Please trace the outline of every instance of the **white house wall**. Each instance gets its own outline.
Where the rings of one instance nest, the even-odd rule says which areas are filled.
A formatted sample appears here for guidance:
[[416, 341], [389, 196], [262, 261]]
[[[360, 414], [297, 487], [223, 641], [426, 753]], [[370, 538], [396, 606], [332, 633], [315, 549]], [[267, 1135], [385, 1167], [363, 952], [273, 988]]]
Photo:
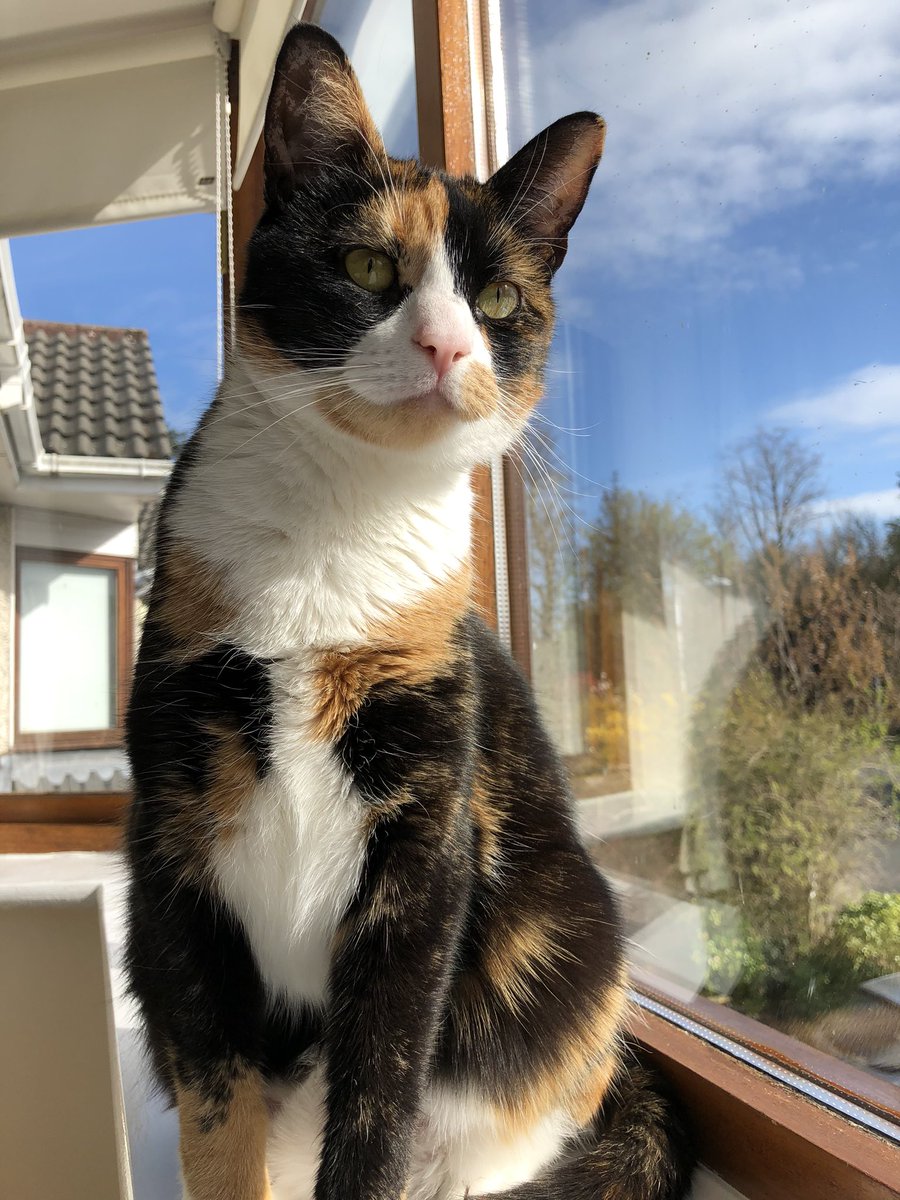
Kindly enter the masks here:
[[15, 511], [15, 544], [19, 546], [79, 553], [108, 555], [136, 559], [138, 547], [137, 525], [133, 522], [125, 523], [61, 512], [17, 507]]

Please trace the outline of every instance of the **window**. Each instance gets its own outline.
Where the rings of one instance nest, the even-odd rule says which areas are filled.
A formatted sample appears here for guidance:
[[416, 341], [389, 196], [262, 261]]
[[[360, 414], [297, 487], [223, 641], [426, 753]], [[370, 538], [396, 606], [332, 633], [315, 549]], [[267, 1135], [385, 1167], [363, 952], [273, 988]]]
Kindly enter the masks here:
[[896, 191], [900, 159], [879, 114], [896, 105], [895, 70], [872, 71], [861, 64], [900, 60], [900, 25], [890, 5], [874, 5], [863, 27], [850, 4], [806, 9], [751, 3], [717, 6], [681, 0], [670, 6], [566, 0], [554, 6], [505, 0], [500, 6], [511, 149], [566, 112], [598, 109], [608, 120], [607, 148], [558, 283], [559, 321], [544, 404], [516, 466], [527, 519], [524, 562], [510, 554], [511, 574], [529, 598], [531, 672], [543, 711], [566, 760], [594, 855], [623, 895], [638, 982], [734, 1029], [733, 1012], [759, 1019], [780, 1049], [801, 1043], [870, 1071], [883, 1096], [900, 1077], [900, 492], [897, 485], [898, 408]]
[[130, 574], [125, 560], [109, 557], [24, 550], [18, 551], [16, 679], [16, 748], [85, 748], [117, 745], [121, 740], [123, 711], [131, 658]]
[[409, 0], [380, 0], [377, 5], [368, 0], [326, 0], [316, 11], [316, 21], [337, 39], [350, 57], [371, 111], [389, 152], [396, 157], [411, 157], [417, 154], [417, 133], [415, 71], [413, 39], [413, 10]]

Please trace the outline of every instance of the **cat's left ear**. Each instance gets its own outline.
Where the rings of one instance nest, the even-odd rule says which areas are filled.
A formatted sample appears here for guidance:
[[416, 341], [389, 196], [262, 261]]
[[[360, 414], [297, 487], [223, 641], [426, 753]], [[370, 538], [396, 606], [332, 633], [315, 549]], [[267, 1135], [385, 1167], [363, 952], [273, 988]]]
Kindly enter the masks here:
[[314, 174], [347, 166], [355, 170], [372, 158], [386, 159], [384, 146], [367, 106], [355, 74], [344, 51], [333, 37], [315, 25], [297, 24], [287, 34], [277, 60], [264, 125], [265, 156], [264, 165], [266, 202], [271, 203], [288, 197]]
[[488, 184], [505, 206], [507, 218], [533, 241], [553, 272], [560, 266], [566, 254], [568, 234], [584, 204], [590, 184], [602, 153], [606, 128], [602, 118], [591, 112], [580, 112], [557, 120], [528, 143], [493, 175]]

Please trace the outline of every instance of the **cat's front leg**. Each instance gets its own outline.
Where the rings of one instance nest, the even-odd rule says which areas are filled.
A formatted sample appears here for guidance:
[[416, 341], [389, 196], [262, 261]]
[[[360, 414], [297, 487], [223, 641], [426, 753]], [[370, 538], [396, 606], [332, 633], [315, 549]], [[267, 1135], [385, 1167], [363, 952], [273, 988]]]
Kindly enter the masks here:
[[239, 1063], [220, 1063], [213, 1069], [192, 1078], [175, 1079], [180, 1131], [180, 1154], [185, 1200], [272, 1200], [265, 1162], [268, 1118], [263, 1079], [257, 1070]]
[[459, 933], [459, 919], [469, 890], [462, 821], [433, 820], [426, 805], [416, 802], [373, 831], [366, 886], [344, 925], [330, 980], [330, 1015], [327, 1033], [327, 1116], [315, 1200], [399, 1200], [406, 1188], [411, 1142], [418, 1117], [425, 1076], [435, 1042]]

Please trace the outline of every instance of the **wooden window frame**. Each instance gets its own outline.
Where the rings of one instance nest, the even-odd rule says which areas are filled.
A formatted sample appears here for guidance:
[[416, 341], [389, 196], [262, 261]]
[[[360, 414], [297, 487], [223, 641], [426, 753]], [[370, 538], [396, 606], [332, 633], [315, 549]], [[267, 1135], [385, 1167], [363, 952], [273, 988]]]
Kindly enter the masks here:
[[641, 1006], [640, 993], [631, 1022], [631, 1033], [650, 1051], [687, 1111], [697, 1151], [703, 1163], [751, 1200], [896, 1200], [900, 1171], [900, 1144], [811, 1097], [803, 1089], [803, 1078], [783, 1069], [779, 1081], [742, 1059], [739, 1045], [723, 1038], [719, 1046], [680, 1026], [675, 1013], [655, 1012]]
[[[17, 546], [15, 578], [15, 630], [13, 702], [14, 706], [14, 727], [13, 750], [20, 751], [115, 748], [123, 745], [124, 725], [132, 668], [134, 589], [134, 561], [128, 558]], [[21, 607], [22, 565], [27, 562], [56, 563], [74, 567], [101, 569], [113, 572], [116, 582], [115, 678], [116, 682], [116, 724], [110, 729], [37, 733], [22, 731], [20, 727], [20, 699], [22, 662], [21, 643]]]

